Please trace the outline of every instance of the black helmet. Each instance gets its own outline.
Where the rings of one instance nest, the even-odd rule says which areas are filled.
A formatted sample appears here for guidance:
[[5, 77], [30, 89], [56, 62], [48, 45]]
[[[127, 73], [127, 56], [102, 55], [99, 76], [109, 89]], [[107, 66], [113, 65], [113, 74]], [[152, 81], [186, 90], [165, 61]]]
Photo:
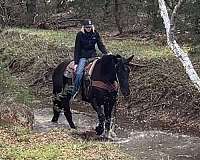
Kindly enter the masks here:
[[85, 20], [82, 22], [83, 27], [84, 26], [87, 27], [91, 27], [93, 24], [91, 20], [89, 19]]

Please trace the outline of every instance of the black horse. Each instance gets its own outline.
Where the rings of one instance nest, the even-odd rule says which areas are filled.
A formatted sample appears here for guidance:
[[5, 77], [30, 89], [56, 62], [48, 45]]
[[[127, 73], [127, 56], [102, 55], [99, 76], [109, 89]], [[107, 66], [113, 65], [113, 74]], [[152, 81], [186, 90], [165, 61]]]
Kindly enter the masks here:
[[[111, 124], [111, 116], [114, 104], [115, 106], [118, 90], [118, 84], [122, 94], [126, 97], [130, 94], [128, 79], [129, 81], [129, 74], [130, 70], [129, 68], [130, 64], [128, 63], [134, 58], [132, 56], [128, 58], [124, 58], [119, 55], [105, 55], [97, 60], [94, 67], [91, 75], [89, 79], [89, 85], [83, 85], [87, 83], [82, 83], [82, 100], [89, 102], [97, 113], [99, 122], [95, 130], [97, 135], [101, 135], [104, 131], [104, 127], [107, 133], [109, 133]], [[60, 63], [55, 69], [52, 77], [53, 83], [53, 91], [54, 97], [53, 102], [54, 106], [53, 109], [54, 115], [51, 122], [57, 122], [60, 114], [61, 110], [64, 109], [64, 114], [71, 128], [76, 128], [73, 122], [69, 103], [72, 96], [71, 95], [69, 89], [72, 84], [72, 78], [67, 78], [64, 76], [64, 72], [70, 61]], [[84, 75], [83, 82], [88, 81], [88, 77], [86, 81]], [[64, 89], [68, 87], [67, 91]], [[62, 91], [65, 90], [65, 92]]]

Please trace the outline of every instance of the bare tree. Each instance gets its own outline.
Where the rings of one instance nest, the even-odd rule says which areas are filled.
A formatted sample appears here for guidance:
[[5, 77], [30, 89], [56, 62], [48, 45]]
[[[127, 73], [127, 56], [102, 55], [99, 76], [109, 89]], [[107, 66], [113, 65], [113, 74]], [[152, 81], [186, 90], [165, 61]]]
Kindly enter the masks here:
[[115, 21], [120, 35], [121, 33], [122, 35], [123, 29], [121, 24], [120, 15], [120, 8], [119, 7], [120, 5], [118, 0], [114, 0], [114, 11]]
[[34, 18], [36, 14], [36, 0], [28, 0], [26, 1], [27, 13], [27, 21], [28, 25], [32, 25], [34, 22]]
[[0, 27], [4, 28], [6, 24], [6, 15], [5, 2], [6, 1], [2, 0], [0, 2]]
[[190, 79], [194, 84], [196, 88], [200, 91], [200, 80], [189, 58], [187, 53], [183, 51], [176, 41], [175, 38], [175, 18], [178, 10], [183, 2], [183, 0], [179, 0], [177, 4], [176, 4], [174, 8], [170, 19], [169, 20], [168, 12], [166, 7], [165, 2], [164, 0], [158, 0], [159, 4], [160, 12], [161, 10], [161, 15], [163, 19], [166, 31], [167, 37], [167, 41], [169, 46], [176, 56], [182, 63], [185, 69], [186, 69], [186, 73], [187, 73]]

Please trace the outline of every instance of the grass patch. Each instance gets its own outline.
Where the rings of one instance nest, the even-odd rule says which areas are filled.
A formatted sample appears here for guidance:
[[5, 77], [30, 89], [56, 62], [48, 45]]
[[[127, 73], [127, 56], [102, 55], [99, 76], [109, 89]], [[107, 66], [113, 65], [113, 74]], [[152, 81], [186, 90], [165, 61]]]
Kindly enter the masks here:
[[[46, 30], [28, 29], [11, 28], [6, 30], [2, 33], [2, 35], [10, 38], [9, 40], [11, 40], [11, 45], [13, 43], [16, 45], [24, 45], [20, 42], [24, 41], [27, 48], [33, 47], [37, 47], [41, 45], [49, 44], [53, 43], [59, 46], [64, 46], [68, 48], [74, 46], [75, 38], [75, 32], [71, 31], [58, 31]], [[30, 44], [30, 43], [35, 44], [35, 46]], [[14, 48], [18, 49], [15, 47], [14, 47]]]
[[[2, 36], [2, 41], [0, 44], [0, 48], [6, 47], [6, 55], [25, 56], [24, 58], [29, 58], [32, 56], [39, 56], [43, 57], [48, 54], [48, 51], [56, 47], [64, 49], [68, 49], [74, 47], [75, 39], [77, 32], [73, 31], [55, 31], [49, 30], [27, 29], [11, 28], [6, 30], [2, 33], [3, 37]], [[174, 56], [174, 55], [168, 46], [157, 45], [154, 41], [138, 40], [132, 39], [124, 39], [110, 38], [104, 40], [105, 44], [109, 51], [115, 54], [125, 55], [125, 56], [133, 54], [140, 58], [150, 59], [161, 58], [165, 58]], [[182, 48], [187, 52], [191, 49], [183, 46]]]
[[126, 56], [134, 54], [136, 56], [140, 58], [150, 59], [155, 58], [161, 58], [161, 57], [165, 58], [173, 55], [169, 49], [168, 47], [162, 46], [157, 46], [155, 43], [146, 41], [138, 41], [130, 39], [126, 39], [128, 40], [116, 40], [108, 41], [107, 44], [109, 49], [114, 53], [118, 53], [118, 54]]
[[28, 149], [21, 147], [17, 147], [7, 148], [5, 157], [1, 157], [3, 158], [8, 159], [17, 159], [15, 160], [29, 159], [46, 160], [44, 159], [52, 160], [58, 158], [60, 155], [60, 151], [56, 145], [47, 145], [43, 146], [35, 146], [31, 148], [26, 148]]
[[[76, 31], [55, 31], [47, 30], [27, 29], [18, 29], [16, 28], [12, 29], [8, 29], [2, 34], [7, 35], [4, 33], [14, 33], [7, 37], [6, 41], [3, 40], [1, 43], [1, 48], [6, 46], [7, 50], [6, 49], [7, 55], [9, 54], [18, 55], [22, 56], [23, 55], [28, 56], [26, 55], [33, 56], [33, 55], [44, 56], [48, 53], [47, 50], [53, 46], [56, 47], [66, 48], [70, 48], [74, 47], [74, 44], [76, 35]], [[168, 47], [156, 45], [153, 41], [139, 41], [132, 39], [116, 39], [105, 39], [105, 44], [109, 51], [115, 54], [119, 54], [127, 56], [128, 55], [134, 54], [140, 58], [146, 58], [148, 59], [158, 57], [158, 58], [163, 57], [174, 56], [171, 52]]]
[[[119, 147], [115, 145], [103, 142], [91, 141], [86, 141], [79, 139], [71, 137], [72, 132], [65, 130], [56, 129], [49, 132], [48, 133], [26, 134], [27, 138], [23, 140], [21, 134], [14, 134], [9, 130], [0, 128], [0, 159], [13, 159], [18, 160], [27, 159], [48, 160], [46, 159], [53, 160], [96, 160], [117, 160], [121, 159], [126, 160], [130, 159], [129, 155], [123, 154], [125, 153], [120, 152]], [[2, 137], [10, 138], [10, 141], [6, 141], [2, 144]]]
[[104, 160], [112, 160], [119, 159], [123, 158], [124, 160], [128, 158], [127, 156], [123, 156], [118, 153], [115, 151], [113, 145], [112, 147], [107, 144], [108, 145], [99, 143], [101, 144], [94, 143], [80, 142], [74, 141], [74, 142], [62, 144], [55, 144], [39, 145], [33, 146], [30, 148], [21, 147], [17, 147], [7, 148], [5, 152], [4, 151], [5, 155], [1, 158], [9, 159], [13, 159], [20, 160], [25, 159], [50, 160], [62, 160], [60, 159], [67, 160], [87, 160], [91, 159]]

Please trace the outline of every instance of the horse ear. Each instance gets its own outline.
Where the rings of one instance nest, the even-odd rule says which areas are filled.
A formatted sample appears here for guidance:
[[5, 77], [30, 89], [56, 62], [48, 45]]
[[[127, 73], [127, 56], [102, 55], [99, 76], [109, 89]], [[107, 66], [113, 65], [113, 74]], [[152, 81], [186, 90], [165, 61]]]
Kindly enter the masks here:
[[119, 61], [119, 59], [120, 61], [122, 57], [121, 56], [117, 54], [118, 55], [114, 55], [114, 62], [116, 65]]
[[134, 56], [133, 54], [132, 57], [131, 55], [128, 59], [127, 57], [127, 61], [129, 64], [132, 60]]
[[114, 57], [118, 58], [122, 58], [121, 55], [118, 54]]

